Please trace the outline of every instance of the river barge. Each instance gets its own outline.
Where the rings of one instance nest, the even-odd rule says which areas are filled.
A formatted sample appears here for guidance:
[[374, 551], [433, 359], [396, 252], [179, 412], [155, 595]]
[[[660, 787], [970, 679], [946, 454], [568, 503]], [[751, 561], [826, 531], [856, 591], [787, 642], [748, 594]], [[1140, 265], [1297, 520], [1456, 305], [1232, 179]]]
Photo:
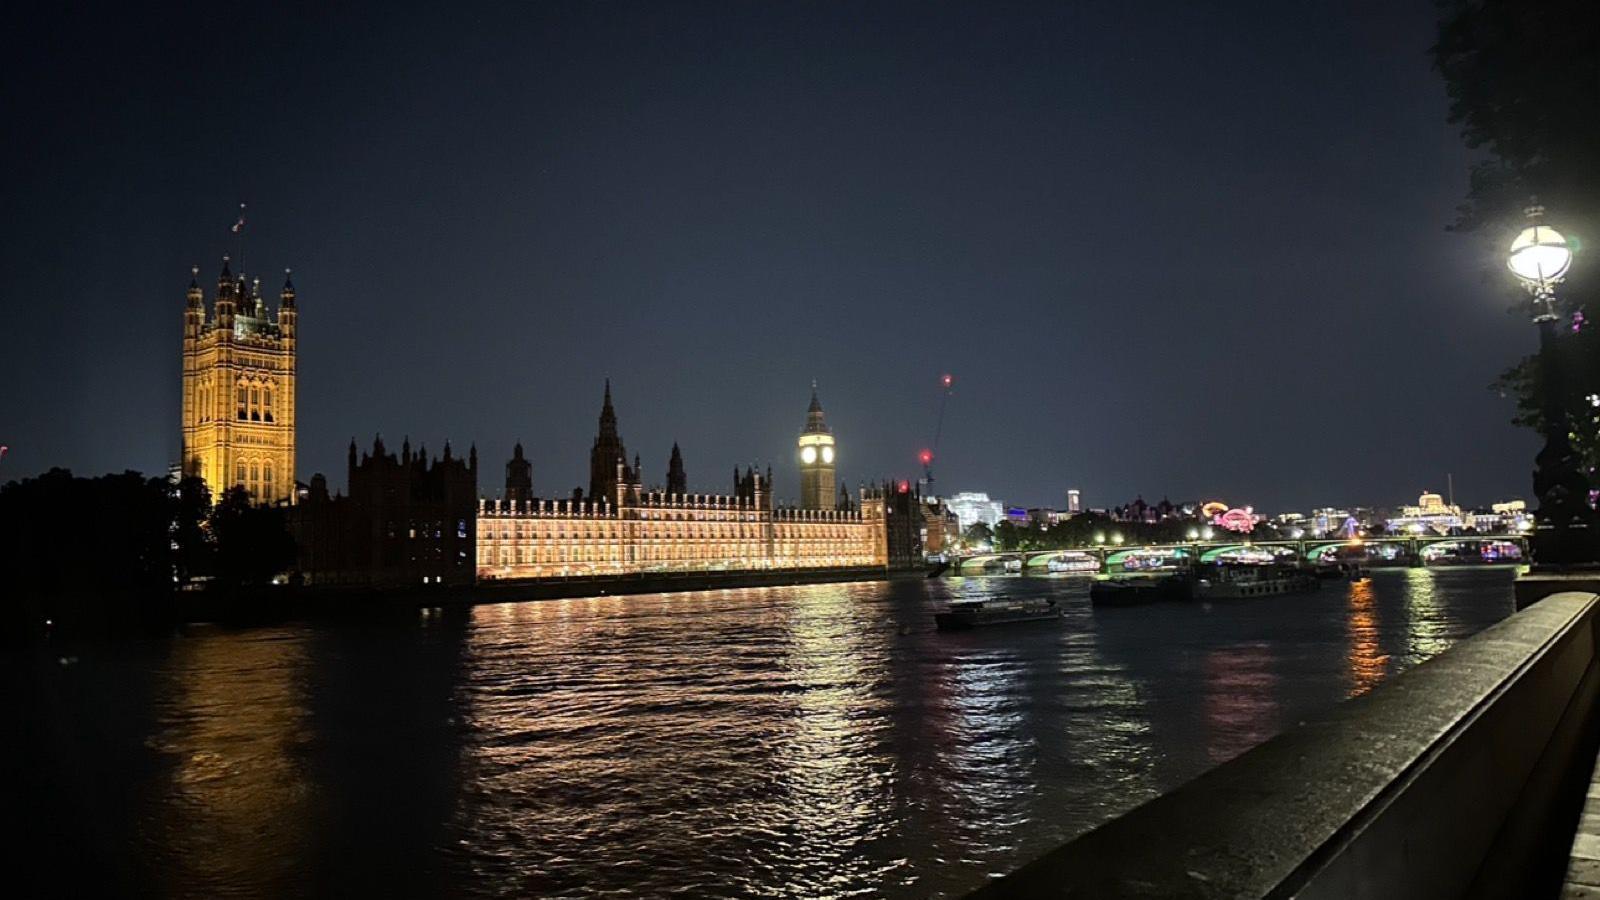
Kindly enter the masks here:
[[1193, 596], [1189, 578], [1185, 572], [1157, 575], [1117, 576], [1098, 579], [1090, 585], [1090, 598], [1093, 605], [1100, 606], [1129, 606], [1171, 601], [1189, 601]]
[[1004, 600], [992, 599], [952, 601], [946, 610], [935, 614], [936, 626], [941, 630], [965, 630], [978, 627], [1042, 620], [1059, 619], [1065, 611], [1054, 598]]

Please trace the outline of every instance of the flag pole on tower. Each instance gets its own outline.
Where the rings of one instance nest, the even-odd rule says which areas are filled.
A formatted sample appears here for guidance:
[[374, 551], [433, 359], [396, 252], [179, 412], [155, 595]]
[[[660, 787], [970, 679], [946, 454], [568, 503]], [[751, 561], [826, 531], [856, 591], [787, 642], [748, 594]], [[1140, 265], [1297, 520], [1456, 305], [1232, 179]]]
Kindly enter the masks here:
[[244, 246], [245, 212], [246, 204], [242, 201], [239, 205], [239, 213], [236, 221], [230, 229], [238, 238], [238, 247], [239, 269], [241, 275], [245, 270]]

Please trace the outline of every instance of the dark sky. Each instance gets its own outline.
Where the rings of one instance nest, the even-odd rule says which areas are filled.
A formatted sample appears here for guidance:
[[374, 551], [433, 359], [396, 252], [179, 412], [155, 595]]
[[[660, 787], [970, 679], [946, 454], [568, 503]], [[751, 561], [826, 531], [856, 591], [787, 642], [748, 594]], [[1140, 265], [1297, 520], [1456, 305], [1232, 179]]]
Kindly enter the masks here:
[[940, 372], [957, 375], [936, 470], [941, 491], [982, 490], [1014, 504], [1061, 505], [1066, 487], [1082, 488], [1087, 503], [1214, 497], [1267, 509], [1408, 501], [1454, 474], [1458, 500], [1476, 504], [1527, 493], [1535, 441], [1485, 385], [1534, 342], [1533, 329], [1510, 315], [1488, 246], [1445, 231], [1464, 192], [1467, 161], [1426, 54], [1435, 29], [1431, 2], [1259, 3], [920, 4], [520, 4], [513, 8], [218, 4], [159, 12], [34, 6], [0, 40], [4, 124], [0, 250], [0, 478], [49, 469], [161, 471], [177, 454], [180, 320], [190, 264], [213, 285], [238, 202], [250, 203], [245, 266], [275, 290], [292, 265], [301, 311], [299, 477], [323, 469], [340, 485], [349, 437], [478, 444], [491, 496], [513, 440], [526, 443], [541, 494], [584, 484], [603, 378], [612, 377], [623, 438], [659, 482], [672, 441], [681, 442], [693, 489], [726, 491], [735, 463], [773, 463], [783, 498], [797, 494], [793, 449], [814, 377], [840, 444], [843, 479], [912, 474], [935, 425]]

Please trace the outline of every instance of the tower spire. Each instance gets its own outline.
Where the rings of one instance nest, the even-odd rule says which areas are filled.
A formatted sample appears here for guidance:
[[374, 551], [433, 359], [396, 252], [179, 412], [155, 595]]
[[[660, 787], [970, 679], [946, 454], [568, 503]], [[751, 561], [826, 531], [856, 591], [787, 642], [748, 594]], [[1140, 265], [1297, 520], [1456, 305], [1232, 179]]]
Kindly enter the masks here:
[[591, 472], [589, 496], [597, 501], [602, 498], [615, 498], [619, 464], [625, 467], [627, 463], [625, 448], [619, 433], [616, 414], [613, 406], [609, 378], [606, 378], [602, 409], [599, 417], [598, 430], [591, 452]]

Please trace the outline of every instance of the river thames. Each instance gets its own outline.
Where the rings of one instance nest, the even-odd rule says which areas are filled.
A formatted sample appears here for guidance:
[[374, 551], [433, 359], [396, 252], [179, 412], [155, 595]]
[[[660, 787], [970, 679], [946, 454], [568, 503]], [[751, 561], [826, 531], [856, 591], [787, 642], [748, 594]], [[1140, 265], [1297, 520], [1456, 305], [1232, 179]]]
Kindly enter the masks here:
[[[1306, 713], [1361, 693], [1511, 613], [1514, 568], [1377, 570], [1369, 582], [1327, 584], [1317, 594], [1208, 604], [1091, 609], [1084, 579], [1002, 577], [823, 585], [490, 605], [359, 624], [301, 624], [240, 630], [198, 625], [168, 638], [7, 651], [7, 668], [25, 683], [21, 743], [31, 835], [22, 841], [43, 884], [179, 897], [266, 897], [341, 894], [440, 895], [945, 896], [958, 894], [1290, 727]], [[947, 598], [993, 594], [1060, 596], [1066, 620], [947, 634], [933, 630], [932, 611]]]

